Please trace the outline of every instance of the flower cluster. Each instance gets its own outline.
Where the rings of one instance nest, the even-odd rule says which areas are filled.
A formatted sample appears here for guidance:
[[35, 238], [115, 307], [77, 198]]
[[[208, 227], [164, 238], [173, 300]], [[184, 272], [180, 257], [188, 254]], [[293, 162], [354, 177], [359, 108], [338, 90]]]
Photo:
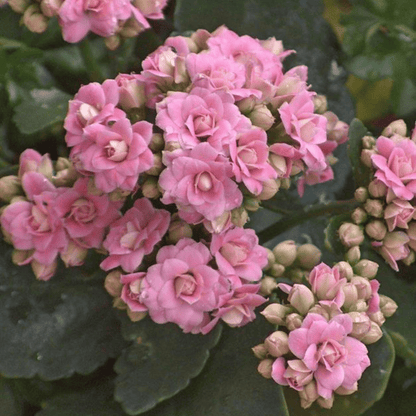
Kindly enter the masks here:
[[306, 276], [307, 284], [297, 283], [293, 284], [279, 283], [278, 288], [287, 295], [282, 303], [273, 303], [267, 306], [262, 313], [269, 322], [281, 328], [267, 337], [264, 343], [253, 348], [255, 355], [261, 359], [259, 371], [265, 378], [272, 378], [277, 383], [294, 389], [299, 392], [302, 407], [308, 408], [315, 400], [321, 407], [332, 408], [335, 393], [343, 395], [350, 394], [357, 390], [357, 383], [363, 372], [370, 364], [365, 344], [371, 344], [379, 340], [382, 335], [381, 327], [387, 317], [393, 315], [397, 307], [393, 300], [378, 293], [379, 282], [373, 278], [377, 275], [378, 265], [368, 260], [361, 260], [353, 266], [346, 262], [339, 262], [332, 268], [324, 263], [317, 264]]
[[363, 149], [361, 156], [362, 163], [371, 170], [371, 179], [367, 187], [361, 187], [356, 190], [355, 197], [362, 205], [353, 212], [352, 217], [353, 223], [345, 223], [340, 230], [340, 237], [343, 244], [350, 248], [363, 242], [365, 233], [371, 239], [373, 248], [380, 253], [383, 257], [394, 270], [398, 271], [397, 261], [402, 260], [405, 264], [409, 265], [415, 261], [416, 239], [416, 206], [415, 202], [416, 190], [416, 129], [410, 138], [406, 136], [407, 130], [404, 120], [399, 120], [390, 124], [377, 139], [366, 135], [362, 140]]
[[162, 9], [167, 5], [167, 0], [96, 0], [92, 1], [84, 0], [43, 0], [39, 1], [15, 0], [6, 1], [15, 12], [23, 14], [22, 22], [31, 32], [40, 33], [45, 31], [51, 18], [56, 17], [61, 27], [63, 37], [66, 42], [75, 43], [81, 41], [90, 31], [106, 39], [106, 44], [111, 49], [116, 49], [122, 39], [136, 36], [150, 26], [147, 19], [163, 19]]

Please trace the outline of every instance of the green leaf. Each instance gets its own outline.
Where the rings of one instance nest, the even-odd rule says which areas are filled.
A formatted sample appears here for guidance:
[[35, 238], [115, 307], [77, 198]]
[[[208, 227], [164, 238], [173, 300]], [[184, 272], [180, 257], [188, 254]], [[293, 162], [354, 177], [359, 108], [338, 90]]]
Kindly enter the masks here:
[[348, 155], [351, 166], [352, 169], [356, 187], [367, 186], [370, 181], [371, 175], [370, 169], [365, 166], [361, 161], [362, 142], [362, 138], [367, 134], [367, 129], [361, 121], [355, 118], [351, 123], [349, 129], [348, 151]]
[[104, 276], [99, 280], [84, 282], [76, 276], [83, 273], [82, 268], [60, 269], [49, 282], [37, 281], [29, 266], [14, 266], [11, 261], [12, 248], [0, 241], [0, 328], [1, 332], [0, 343], [0, 373], [8, 377], [31, 377], [38, 375], [46, 380], [50, 380], [68, 377], [74, 373], [86, 374], [90, 373], [106, 362], [108, 358], [117, 356], [125, 345], [120, 334], [119, 323], [114, 313], [110, 297], [102, 287]]
[[262, 317], [258, 317], [255, 321], [241, 328], [225, 328], [219, 344], [212, 352], [207, 365], [199, 377], [193, 380], [188, 388], [171, 399], [162, 403], [145, 416], [190, 416], [201, 415], [252, 416], [257, 415], [290, 416], [283, 395], [281, 387], [271, 380], [263, 378], [257, 371], [259, 361], [254, 355], [250, 348], [263, 342], [266, 337], [273, 331], [273, 327]]
[[40, 131], [53, 124], [63, 122], [66, 116], [68, 108], [68, 101], [73, 97], [57, 89], [45, 90], [35, 89], [31, 91], [31, 100], [27, 100], [18, 105], [15, 109], [15, 114], [13, 119], [20, 131], [25, 134], [31, 134]]
[[15, 395], [7, 380], [7, 379], [0, 377], [0, 414], [7, 416], [23, 416], [23, 404]]
[[391, 97], [392, 103], [393, 108], [395, 113], [400, 117], [408, 115], [416, 111], [416, 85], [413, 79], [407, 78], [394, 80], [395, 82]]
[[356, 76], [365, 80], [374, 81], [393, 76], [394, 64], [396, 58], [396, 54], [390, 54], [382, 56], [360, 55], [353, 58], [346, 63], [346, 68]]
[[121, 416], [125, 415], [119, 404], [114, 401], [113, 396], [114, 382], [109, 376], [103, 379], [98, 380], [82, 389], [78, 389], [74, 391], [58, 395], [47, 400], [42, 404], [43, 410], [36, 413], [36, 416]]
[[351, 213], [344, 213], [330, 218], [324, 232], [325, 236], [325, 247], [330, 251], [334, 253], [341, 254], [345, 253], [346, 248], [341, 242], [339, 236], [338, 231], [341, 225], [345, 222], [351, 222]]
[[290, 410], [290, 414], [296, 416], [306, 416], [310, 415], [319, 416], [358, 416], [373, 405], [373, 403], [381, 399], [387, 386], [393, 366], [395, 357], [395, 353], [393, 344], [388, 334], [384, 333], [383, 337], [374, 344], [367, 346], [369, 353], [371, 364], [364, 372], [361, 379], [358, 382], [358, 391], [348, 396], [335, 395], [334, 405], [331, 409], [323, 409], [314, 403], [310, 409], [302, 409], [300, 406], [300, 401], [298, 392], [289, 388], [284, 388], [284, 394]]
[[125, 349], [115, 365], [115, 370], [118, 374], [116, 380], [115, 399], [121, 403], [125, 411], [131, 415], [140, 414], [153, 407], [158, 403], [173, 396], [183, 389], [188, 386], [190, 379], [195, 377], [200, 373], [208, 358], [210, 349], [218, 342], [221, 331], [220, 325], [208, 335], [184, 334], [178, 326], [170, 323], [162, 325], [155, 323], [148, 318], [136, 323], [128, 322], [125, 318], [123, 326], [123, 334], [126, 339], [132, 341], [132, 345]]

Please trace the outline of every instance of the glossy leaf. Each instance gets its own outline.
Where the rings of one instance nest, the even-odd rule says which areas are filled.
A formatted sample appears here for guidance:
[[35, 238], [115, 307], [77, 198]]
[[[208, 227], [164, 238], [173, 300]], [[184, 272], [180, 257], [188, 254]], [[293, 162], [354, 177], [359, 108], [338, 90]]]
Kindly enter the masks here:
[[131, 345], [125, 349], [115, 365], [115, 370], [118, 374], [115, 383], [115, 399], [122, 404], [125, 411], [131, 415], [140, 414], [153, 407], [158, 403], [173, 396], [183, 389], [188, 386], [190, 380], [199, 374], [207, 361], [210, 349], [218, 342], [222, 328], [218, 325], [212, 332], [207, 335], [184, 334], [178, 326], [170, 323], [161, 325], [155, 323], [148, 318], [136, 323], [128, 322], [128, 318], [124, 318], [123, 333], [126, 340], [132, 341]]
[[15, 395], [12, 389], [9, 384], [8, 380], [0, 377], [0, 414], [6, 416], [23, 416], [23, 404], [21, 400]]
[[259, 361], [251, 351], [252, 347], [262, 342], [274, 329], [261, 315], [255, 321], [241, 328], [233, 328], [225, 327], [219, 345], [213, 350], [207, 365], [201, 375], [191, 382], [188, 388], [168, 401], [162, 403], [145, 416], [187, 416], [204, 415], [251, 416], [264, 415], [289, 416], [281, 387], [269, 379], [264, 378], [256, 371]]
[[366, 369], [358, 383], [358, 390], [354, 394], [346, 396], [335, 395], [334, 405], [331, 409], [323, 409], [314, 403], [310, 409], [302, 409], [300, 405], [299, 393], [289, 388], [285, 388], [284, 392], [291, 415], [296, 416], [306, 416], [310, 415], [319, 416], [358, 416], [371, 407], [373, 403], [381, 399], [387, 386], [388, 381], [393, 367], [395, 356], [394, 346], [389, 336], [385, 333], [383, 337], [376, 343], [367, 346], [371, 362], [371, 366]]
[[0, 327], [1, 331], [0, 344], [0, 372], [7, 377], [31, 377], [38, 375], [47, 380], [57, 379], [70, 376], [74, 373], [88, 374], [106, 362], [108, 358], [117, 356], [125, 344], [120, 335], [119, 324], [112, 308], [110, 297], [103, 288], [103, 276], [98, 280], [85, 282], [76, 276], [83, 273], [81, 268], [59, 269], [57, 274], [49, 282], [37, 281], [29, 266], [14, 266], [11, 261], [11, 247], [1, 242], [0, 247], [2, 255], [0, 259]]

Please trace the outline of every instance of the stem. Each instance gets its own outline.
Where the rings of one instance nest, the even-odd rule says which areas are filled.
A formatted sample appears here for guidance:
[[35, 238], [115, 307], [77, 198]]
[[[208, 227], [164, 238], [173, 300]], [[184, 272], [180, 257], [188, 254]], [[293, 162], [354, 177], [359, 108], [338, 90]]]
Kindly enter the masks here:
[[297, 212], [290, 216], [285, 217], [261, 231], [257, 233], [260, 243], [263, 244], [277, 236], [285, 231], [310, 219], [330, 214], [335, 215], [352, 211], [359, 203], [354, 199], [350, 200], [342, 201], [337, 201], [326, 204], [316, 205], [313, 206], [308, 209]]
[[98, 63], [95, 58], [88, 38], [84, 38], [84, 40], [78, 44], [79, 50], [81, 54], [84, 63], [86, 67], [91, 81], [104, 82], [105, 78]]

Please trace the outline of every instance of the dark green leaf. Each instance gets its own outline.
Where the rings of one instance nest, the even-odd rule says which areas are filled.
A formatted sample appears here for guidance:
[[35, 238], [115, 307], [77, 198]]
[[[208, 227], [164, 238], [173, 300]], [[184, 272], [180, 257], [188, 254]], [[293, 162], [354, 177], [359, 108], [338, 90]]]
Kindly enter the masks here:
[[318, 404], [313, 404], [311, 408], [305, 410], [300, 407], [300, 401], [298, 392], [289, 388], [284, 388], [284, 393], [290, 410], [290, 414], [296, 416], [306, 416], [310, 415], [319, 416], [358, 416], [371, 407], [373, 403], [381, 399], [387, 386], [388, 381], [393, 367], [395, 357], [394, 346], [389, 336], [385, 333], [383, 337], [376, 343], [368, 346], [369, 355], [371, 362], [371, 366], [366, 369], [362, 377], [358, 382], [358, 389], [356, 393], [346, 396], [335, 395], [334, 405], [330, 410], [320, 408]]
[[0, 414], [6, 416], [21, 416], [23, 413], [23, 403], [18, 399], [9, 385], [7, 379], [0, 377]]
[[31, 91], [31, 100], [27, 100], [18, 105], [15, 109], [15, 115], [13, 119], [20, 131], [25, 134], [31, 134], [40, 131], [53, 124], [63, 122], [66, 116], [68, 108], [68, 101], [73, 97], [57, 89], [43, 90], [36, 89]]
[[188, 386], [190, 379], [195, 377], [200, 373], [208, 358], [210, 349], [217, 343], [221, 332], [220, 326], [207, 335], [184, 334], [178, 326], [170, 323], [162, 325], [157, 324], [148, 319], [135, 323], [128, 322], [124, 318], [123, 333], [125, 339], [133, 341], [131, 346], [125, 349], [115, 365], [115, 369], [118, 374], [116, 380], [115, 399], [121, 403], [125, 411], [131, 415], [140, 414], [153, 407], [158, 403], [173, 396], [183, 389]]
[[345, 222], [351, 222], [351, 213], [346, 213], [340, 215], [331, 217], [328, 222], [328, 224], [324, 231], [325, 235], [325, 247], [330, 251], [334, 253], [341, 254], [345, 252], [346, 248], [342, 244], [340, 240], [338, 231], [341, 225]]
[[362, 138], [367, 134], [367, 129], [361, 121], [355, 118], [351, 123], [349, 129], [348, 151], [348, 155], [349, 159], [352, 169], [356, 187], [367, 186], [370, 181], [370, 169], [365, 166], [361, 161], [362, 142]]
[[0, 313], [0, 372], [8, 377], [32, 377], [36, 374], [48, 380], [71, 376], [75, 372], [83, 374], [90, 373], [103, 364], [108, 358], [117, 356], [125, 344], [120, 335], [119, 323], [113, 312], [110, 297], [102, 287], [102, 281], [84, 282], [76, 277], [83, 272], [81, 268], [59, 269], [57, 274], [48, 282], [37, 281], [29, 266], [14, 266], [11, 261], [11, 248], [3, 242], [0, 242]]
[[389, 54], [383, 56], [359, 55], [353, 58], [346, 63], [346, 68], [350, 71], [356, 76], [362, 79], [373, 81], [391, 77], [393, 76], [393, 66], [394, 62], [397, 58], [396, 54]]
[[394, 111], [400, 118], [416, 111], [416, 86], [414, 80], [409, 78], [405, 78], [403, 79], [398, 79], [394, 85], [391, 98]]

